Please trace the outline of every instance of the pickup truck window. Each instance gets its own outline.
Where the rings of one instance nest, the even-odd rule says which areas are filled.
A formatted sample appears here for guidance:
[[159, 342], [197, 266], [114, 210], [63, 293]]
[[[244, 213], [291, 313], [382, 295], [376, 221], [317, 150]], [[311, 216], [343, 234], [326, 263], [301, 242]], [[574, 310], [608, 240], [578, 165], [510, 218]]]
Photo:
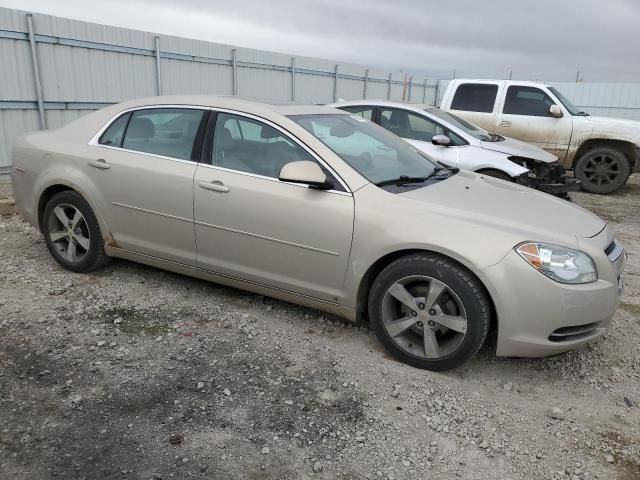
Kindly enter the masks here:
[[503, 112], [505, 114], [551, 117], [550, 107], [556, 103], [543, 91], [536, 87], [516, 86], [510, 86], [507, 91]]
[[491, 113], [493, 111], [498, 89], [498, 85], [486, 84], [476, 84], [468, 83], [459, 85], [456, 91], [451, 104], [451, 109], [465, 111]]

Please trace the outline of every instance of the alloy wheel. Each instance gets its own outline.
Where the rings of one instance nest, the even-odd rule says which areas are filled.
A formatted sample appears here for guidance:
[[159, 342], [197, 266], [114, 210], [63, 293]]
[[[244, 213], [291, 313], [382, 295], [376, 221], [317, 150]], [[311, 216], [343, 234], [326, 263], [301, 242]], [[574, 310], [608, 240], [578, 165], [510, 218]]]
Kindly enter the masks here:
[[50, 215], [48, 223], [48, 234], [52, 244], [58, 254], [65, 260], [72, 263], [77, 263], [82, 261], [88, 253], [90, 246], [90, 236], [87, 222], [80, 210], [73, 206], [68, 204], [60, 204], [53, 208]]
[[381, 309], [384, 328], [394, 343], [403, 350], [415, 356], [427, 359], [438, 359], [451, 354], [459, 348], [467, 332], [467, 316], [463, 305], [458, 296], [450, 287], [438, 279], [423, 275], [404, 277], [390, 286], [384, 296]]
[[601, 154], [588, 159], [584, 168], [584, 179], [588, 182], [598, 186], [612, 184], [621, 173], [620, 166], [617, 159], [605, 154]]

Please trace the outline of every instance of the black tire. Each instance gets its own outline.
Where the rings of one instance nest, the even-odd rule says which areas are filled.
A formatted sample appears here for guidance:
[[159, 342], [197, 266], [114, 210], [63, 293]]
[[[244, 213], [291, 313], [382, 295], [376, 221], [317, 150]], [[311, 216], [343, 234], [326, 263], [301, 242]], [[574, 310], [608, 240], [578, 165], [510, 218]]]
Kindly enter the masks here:
[[486, 169], [484, 170], [478, 171], [477, 173], [495, 178], [506, 181], [510, 182], [514, 182], [511, 176], [504, 172], [496, 169]]
[[[56, 194], [48, 201], [44, 209], [42, 220], [42, 229], [48, 249], [55, 260], [61, 265], [67, 269], [76, 272], [89, 272], [99, 268], [107, 264], [111, 259], [105, 254], [104, 243], [98, 222], [91, 208], [85, 199], [78, 193], [72, 190], [68, 190]], [[80, 211], [84, 219], [84, 223], [86, 226], [86, 235], [89, 240], [89, 247], [85, 252], [80, 260], [72, 262], [68, 260], [54, 244], [51, 237], [50, 222], [55, 208], [62, 206], [72, 207]]]
[[612, 148], [606, 147], [600, 147], [588, 151], [581, 156], [575, 163], [574, 172], [575, 177], [581, 181], [581, 188], [585, 191], [597, 194], [610, 194], [618, 190], [625, 185], [631, 172], [631, 166], [629, 161], [623, 153]]
[[[389, 352], [401, 361], [415, 367], [435, 371], [443, 371], [458, 367], [474, 357], [484, 343], [490, 327], [491, 311], [489, 296], [481, 282], [467, 269], [448, 258], [437, 254], [417, 253], [407, 255], [396, 260], [383, 269], [372, 285], [368, 301], [368, 308], [370, 324], [377, 337]], [[382, 311], [384, 296], [393, 284], [403, 278], [415, 275], [425, 275], [443, 282], [451, 288], [461, 302], [466, 312], [467, 328], [460, 344], [454, 352], [436, 359], [430, 359], [411, 354], [397, 344], [385, 329]]]

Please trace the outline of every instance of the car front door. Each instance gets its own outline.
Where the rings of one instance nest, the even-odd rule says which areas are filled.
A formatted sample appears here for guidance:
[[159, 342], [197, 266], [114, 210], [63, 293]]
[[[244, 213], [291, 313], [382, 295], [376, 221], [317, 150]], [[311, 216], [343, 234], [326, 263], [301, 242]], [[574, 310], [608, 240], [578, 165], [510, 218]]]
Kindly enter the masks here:
[[195, 266], [195, 240], [193, 218], [193, 180], [197, 163], [192, 158], [194, 147], [199, 141], [198, 134], [204, 130], [204, 120], [209, 110], [190, 108], [146, 108], [125, 113], [115, 120], [90, 146], [90, 155], [81, 166], [91, 184], [89, 190], [110, 230], [108, 237], [109, 244], [126, 250]]
[[[402, 138], [419, 150], [423, 152], [433, 159], [451, 167], [459, 167], [459, 146], [465, 143], [461, 138], [431, 119], [413, 112], [396, 108], [380, 107], [380, 125]], [[447, 146], [432, 144], [432, 138], [436, 135], [444, 135], [449, 137], [451, 143]]]
[[293, 161], [308, 160], [320, 163], [311, 153], [279, 127], [264, 120], [240, 113], [218, 112], [215, 118], [212, 139], [206, 139], [204, 158], [210, 163], [198, 165], [194, 181], [195, 226], [198, 266], [222, 274], [334, 302], [338, 301], [342, 290], [351, 247], [354, 213], [353, 197], [335, 176], [335, 190], [319, 190], [280, 181], [278, 177], [282, 166]]
[[[531, 143], [557, 156], [561, 162], [566, 154], [571, 136], [573, 122], [570, 114], [565, 110], [563, 106], [554, 101], [546, 92], [537, 87], [528, 86], [510, 85], [506, 92], [497, 123], [497, 133]], [[550, 111], [552, 105], [557, 105], [563, 113], [563, 117], [557, 118], [552, 115]]]

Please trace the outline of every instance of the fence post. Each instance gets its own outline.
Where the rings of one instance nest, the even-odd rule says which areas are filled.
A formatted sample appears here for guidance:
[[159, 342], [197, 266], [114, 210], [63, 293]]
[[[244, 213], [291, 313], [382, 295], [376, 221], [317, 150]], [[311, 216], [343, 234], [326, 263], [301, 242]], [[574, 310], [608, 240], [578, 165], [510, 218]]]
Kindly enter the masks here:
[[236, 49], [232, 49], [232, 83], [232, 94], [233, 96], [237, 96], [237, 53]]
[[390, 100], [391, 98], [391, 91], [392, 77], [392, 73], [389, 73], [388, 77], [387, 94], [387, 100]]
[[413, 81], [412, 83], [413, 75], [409, 76], [408, 84], [408, 88], [407, 103], [410, 103], [411, 101], [412, 85]]
[[291, 57], [291, 98], [292, 102], [295, 102], [295, 98], [296, 94], [295, 89], [296, 78], [295, 65], [295, 57]]
[[405, 72], [403, 82], [403, 88], [401, 100], [403, 102], [405, 102], [407, 90], [407, 82], [408, 76]]
[[426, 104], [426, 98], [427, 88], [428, 78], [425, 78], [424, 82], [423, 99], [422, 103], [425, 104]]
[[338, 71], [339, 67], [336, 63], [334, 70], [334, 78], [333, 97], [333, 101], [336, 102], [338, 101], [338, 96], [337, 98], [338, 90]]
[[437, 107], [438, 105], [439, 87], [440, 81], [438, 80], [437, 79], [435, 83], [434, 102], [434, 106]]
[[34, 77], [34, 81], [36, 89], [37, 102], [41, 127], [43, 129], [47, 129], [44, 107], [42, 87], [40, 76], [38, 61], [36, 53], [36, 43], [33, 24], [33, 15], [28, 12], [27, 17], [28, 35], [29, 39]]
[[367, 94], [368, 78], [369, 74], [369, 70], [367, 69], [366, 68], [365, 72], [363, 90], [363, 99], [366, 99]]
[[161, 65], [160, 42], [159, 36], [155, 36], [155, 49], [156, 71], [157, 95], [162, 95]]

